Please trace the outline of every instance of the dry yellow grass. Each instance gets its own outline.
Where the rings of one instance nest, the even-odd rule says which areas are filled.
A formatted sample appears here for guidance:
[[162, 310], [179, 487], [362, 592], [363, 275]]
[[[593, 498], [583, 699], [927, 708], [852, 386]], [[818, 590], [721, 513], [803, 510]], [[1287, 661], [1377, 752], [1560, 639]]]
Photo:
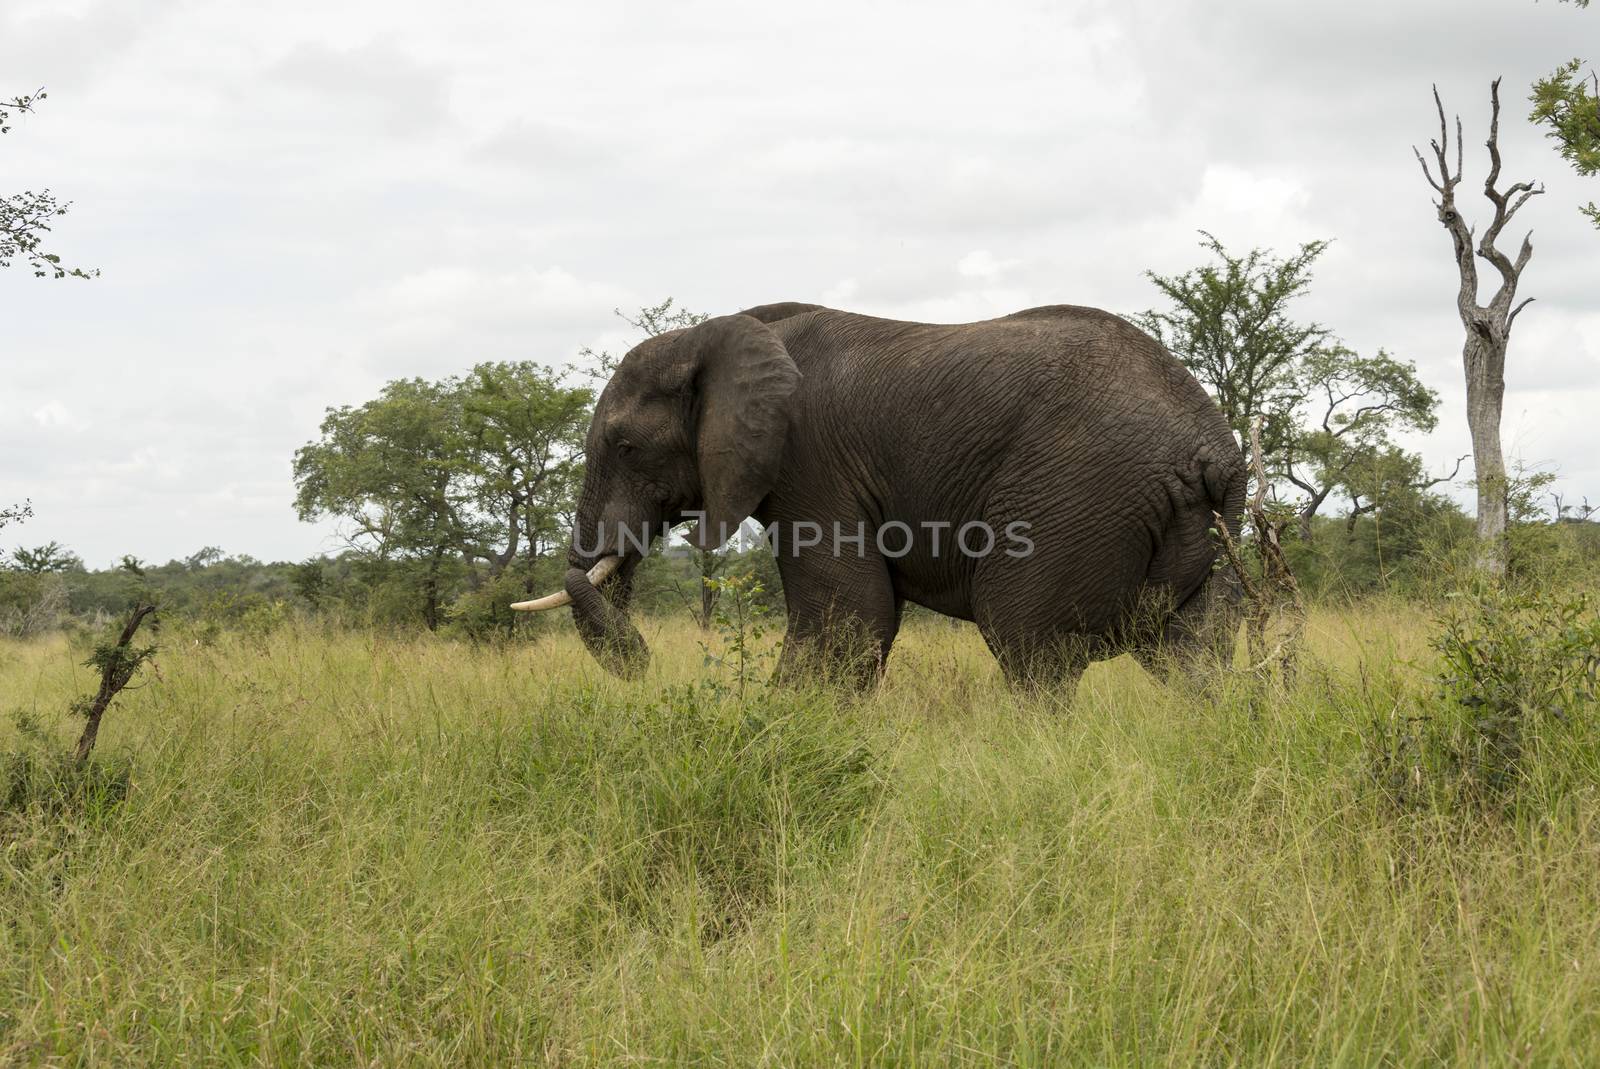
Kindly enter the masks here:
[[646, 628], [657, 655], [648, 678], [627, 684], [601, 674], [565, 629], [501, 647], [293, 628], [198, 647], [172, 628], [154, 680], [113, 706], [101, 739], [102, 778], [52, 793], [42, 751], [65, 748], [74, 728], [61, 711], [89, 685], [81, 650], [63, 639], [0, 646], [0, 709], [30, 713], [48, 739], [0, 726], [9, 779], [0, 788], [0, 1063], [132, 1064], [1279, 1065], [1590, 1064], [1600, 1042], [1600, 798], [1578, 790], [1535, 817], [1469, 821], [1393, 810], [1370, 785], [1363, 730], [1423, 692], [1431, 621], [1415, 608], [1378, 603], [1315, 614], [1308, 634], [1316, 665], [1271, 701], [1209, 700], [1158, 683], [1125, 660], [1094, 666], [1072, 704], [1008, 691], [972, 629], [920, 618], [905, 633], [882, 688], [863, 698], [754, 689], [743, 703], [708, 687], [697, 634], [673, 622]]

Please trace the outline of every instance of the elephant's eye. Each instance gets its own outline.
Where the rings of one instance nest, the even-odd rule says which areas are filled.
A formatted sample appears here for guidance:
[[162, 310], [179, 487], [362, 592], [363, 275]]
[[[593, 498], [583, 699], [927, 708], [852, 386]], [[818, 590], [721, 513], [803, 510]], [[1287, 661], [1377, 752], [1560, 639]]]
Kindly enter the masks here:
[[618, 442], [615, 448], [618, 456], [625, 460], [632, 458], [637, 452], [636, 447], [630, 442], [625, 440]]

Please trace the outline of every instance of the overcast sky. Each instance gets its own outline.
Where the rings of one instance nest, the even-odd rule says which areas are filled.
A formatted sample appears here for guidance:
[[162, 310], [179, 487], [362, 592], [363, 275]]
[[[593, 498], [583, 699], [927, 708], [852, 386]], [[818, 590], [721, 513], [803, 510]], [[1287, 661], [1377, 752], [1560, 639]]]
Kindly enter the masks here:
[[1134, 313], [1155, 301], [1143, 269], [1172, 273], [1198, 263], [1197, 227], [1240, 250], [1335, 238], [1300, 309], [1358, 347], [1413, 358], [1444, 399], [1440, 432], [1420, 445], [1435, 469], [1467, 451], [1453, 257], [1410, 148], [1434, 133], [1431, 81], [1468, 127], [1464, 210], [1480, 220], [1489, 79], [1504, 74], [1507, 177], [1542, 177], [1549, 191], [1522, 211], [1537, 249], [1521, 292], [1539, 298], [1518, 320], [1509, 360], [1504, 438], [1512, 456], [1558, 471], [1569, 499], [1600, 496], [1600, 238], [1575, 212], [1600, 186], [1577, 178], [1525, 119], [1528, 83], [1574, 53], [1600, 60], [1600, 14], [1545, 0], [1111, 2], [501, 3], [7, 0], [0, 9], [0, 96], [47, 87], [50, 99], [0, 142], [0, 193], [47, 186], [76, 204], [58, 228], [57, 251], [104, 273], [94, 282], [37, 280], [16, 267], [0, 276], [0, 505], [31, 497], [37, 518], [0, 536], [9, 545], [60, 540], [100, 567], [126, 552], [159, 562], [211, 545], [276, 560], [338, 549], [332, 528], [296, 521], [289, 463], [331, 405], [363, 402], [391, 377], [448, 375], [490, 358], [568, 364], [583, 345], [624, 348], [634, 339], [612, 313], [667, 297], [707, 313], [790, 299], [901, 318], [960, 322], [1063, 301]]

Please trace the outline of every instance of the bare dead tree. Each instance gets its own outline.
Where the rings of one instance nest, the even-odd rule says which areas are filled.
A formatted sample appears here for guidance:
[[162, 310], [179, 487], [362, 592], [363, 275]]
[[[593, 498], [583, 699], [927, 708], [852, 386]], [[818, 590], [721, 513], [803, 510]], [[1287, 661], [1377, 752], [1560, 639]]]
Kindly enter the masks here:
[[142, 666], [155, 652], [155, 647], [132, 647], [132, 641], [142, 622], [157, 609], [153, 604], [141, 603], [133, 608], [116, 642], [97, 646], [85, 666], [98, 668], [101, 673], [100, 685], [94, 697], [77, 702], [74, 707], [86, 717], [86, 723], [75, 748], [75, 758], [80, 763], [87, 760], [95, 744], [103, 715], [117, 694], [123, 690]]
[[[1499, 78], [1491, 83], [1492, 116], [1486, 145], [1491, 165], [1483, 189], [1493, 208], [1493, 218], [1474, 247], [1474, 231], [1461, 216], [1454, 195], [1463, 174], [1462, 122], [1456, 117], [1456, 165], [1452, 175], [1449, 164], [1449, 130], [1436, 85], [1433, 92], [1440, 125], [1440, 137], [1430, 142], [1438, 179], [1419, 150], [1413, 149], [1428, 182], [1439, 195], [1435, 203], [1439, 219], [1452, 238], [1460, 280], [1456, 305], [1465, 330], [1463, 354], [1468, 413], [1477, 483], [1477, 566], [1496, 577], [1504, 573], [1506, 557], [1504, 539], [1507, 523], [1507, 483], [1500, 431], [1504, 392], [1505, 356], [1514, 319], [1533, 298], [1514, 304], [1519, 278], [1532, 256], [1531, 230], [1524, 238], [1514, 261], [1497, 248], [1496, 242], [1514, 215], [1530, 198], [1543, 192], [1543, 185], [1522, 181], [1498, 190], [1502, 163], [1498, 144]], [[1475, 255], [1491, 263], [1501, 281], [1487, 305], [1478, 304], [1478, 276]]]

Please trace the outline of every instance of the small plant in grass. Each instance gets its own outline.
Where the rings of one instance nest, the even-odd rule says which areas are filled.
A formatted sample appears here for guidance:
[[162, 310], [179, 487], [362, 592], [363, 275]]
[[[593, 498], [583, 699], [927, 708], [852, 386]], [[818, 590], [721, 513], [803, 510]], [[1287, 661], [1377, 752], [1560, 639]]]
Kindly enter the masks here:
[[1435, 696], [1422, 713], [1407, 718], [1401, 727], [1378, 725], [1376, 772], [1389, 796], [1411, 806], [1430, 800], [1452, 806], [1465, 802], [1494, 806], [1510, 803], [1530, 772], [1530, 759], [1552, 729], [1576, 727], [1593, 716], [1600, 687], [1600, 617], [1588, 596], [1493, 589], [1457, 596], [1457, 606], [1432, 644], [1441, 659], [1435, 679]]
[[133, 646], [133, 640], [142, 622], [157, 611], [153, 604], [141, 603], [133, 607], [116, 641], [98, 643], [84, 665], [100, 672], [100, 684], [95, 694], [73, 703], [73, 711], [85, 717], [85, 725], [75, 750], [75, 759], [81, 763], [87, 761], [94, 747], [102, 719], [111, 702], [132, 680], [139, 671], [155, 654], [157, 646]]
[[719, 649], [714, 651], [709, 643], [701, 643], [704, 666], [717, 669], [718, 677], [708, 682], [708, 687], [720, 694], [731, 693], [742, 703], [747, 685], [771, 653], [755, 647], [766, 634], [769, 612], [763, 600], [764, 586], [752, 573], [742, 573], [703, 580], [715, 593], [714, 623], [719, 639]]

